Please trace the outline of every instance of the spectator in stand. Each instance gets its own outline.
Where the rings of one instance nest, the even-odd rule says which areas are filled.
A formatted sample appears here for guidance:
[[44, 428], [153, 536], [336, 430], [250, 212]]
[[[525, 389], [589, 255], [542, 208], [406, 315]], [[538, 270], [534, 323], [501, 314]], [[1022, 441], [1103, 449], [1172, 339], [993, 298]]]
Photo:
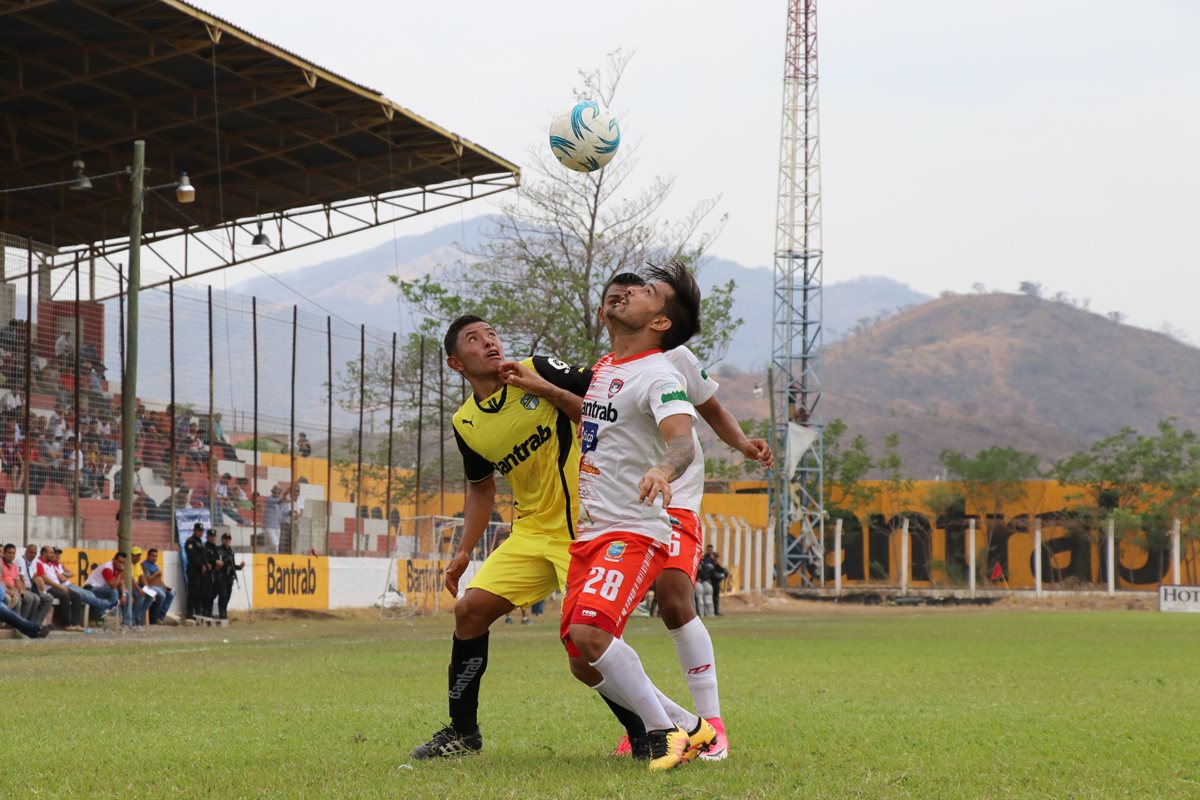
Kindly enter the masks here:
[[74, 353], [74, 348], [73, 339], [70, 331], [63, 331], [57, 338], [55, 344], [55, 357], [59, 359], [73, 359]]
[[306, 457], [310, 457], [312, 453], [312, 448], [311, 443], [304, 432], [301, 432], [298, 437], [297, 444], [297, 452], [299, 456]]
[[214, 524], [221, 524], [221, 515], [227, 515], [240, 525], [248, 524], [237, 511], [234, 505], [233, 498], [236, 494], [236, 487], [231, 485], [232, 477], [230, 473], [224, 473], [217, 484], [215, 492], [216, 498], [216, 508], [214, 512]]
[[224, 433], [221, 413], [215, 413], [213, 420], [213, 441], [211, 445], [210, 451], [219, 451], [222, 459], [230, 461], [236, 461], [243, 464], [243, 460], [239, 459], [235, 449], [227, 440]]
[[44, 433], [37, 431], [32, 431], [26, 441], [26, 447], [23, 456], [28, 474], [29, 495], [40, 495], [50, 475], [50, 469], [44, 461], [42, 456], [45, 437]]
[[78, 448], [75, 433], [68, 433], [64, 443], [63, 452], [60, 463], [63, 474], [63, 485], [70, 492], [75, 483], [75, 477], [78, 472], [80, 476], [80, 495], [85, 496], [82, 486], [83, 482], [83, 470], [85, 463], [83, 452]]
[[101, 466], [101, 459], [97, 443], [93, 441], [84, 444], [80, 497], [97, 497], [101, 495], [104, 481], [104, 472]]
[[141, 586], [155, 593], [149, 608], [149, 624], [161, 624], [172, 606], [175, 596], [173, 589], [165, 584], [162, 571], [158, 564], [158, 549], [151, 548], [147, 551], [145, 560], [142, 564]]
[[[147, 509], [154, 504], [144, 490], [139, 472], [143, 465], [142, 458], [135, 458], [135, 468], [133, 486], [133, 517], [143, 519], [147, 518]], [[113, 475], [112, 490], [114, 499], [119, 498], [123, 480], [123, 470], [118, 469]]]
[[52, 553], [54, 568], [61, 586], [65, 587], [72, 595], [77, 596], [83, 603], [95, 611], [97, 620], [103, 619], [115, 606], [111, 601], [98, 597], [88, 589], [70, 582], [75, 578], [75, 573], [61, 563], [62, 549], [55, 547]]
[[19, 569], [15, 563], [16, 551], [15, 545], [9, 544], [3, 548], [0, 564], [0, 584], [3, 588], [5, 605], [21, 614], [22, 599], [22, 587]]
[[146, 582], [145, 571], [145, 564], [142, 560], [142, 551], [140, 547], [133, 546], [130, 551], [130, 566], [132, 578], [132, 603], [128, 604], [133, 608], [131, 612], [127, 610], [127, 619], [133, 628], [141, 627], [142, 623], [158, 594], [157, 590], [150, 588]]
[[21, 566], [16, 563], [16, 548], [14, 544], [6, 544], [3, 549], [0, 565], [0, 576], [3, 582], [5, 592], [10, 596], [10, 607], [24, 618], [40, 627], [53, 607], [53, 600], [49, 595], [37, 591], [32, 582], [26, 583]]
[[4, 427], [4, 432], [0, 440], [0, 457], [3, 461], [3, 472], [9, 476], [9, 485], [18, 491], [24, 486], [24, 461], [18, 437], [19, 430], [15, 422], [5, 422]]
[[231, 499], [235, 507], [244, 518], [248, 513], [252, 515], [255, 513], [253, 503], [250, 499], [250, 488], [249, 479], [245, 477], [239, 477], [231, 487]]
[[51, 631], [50, 626], [38, 626], [11, 610], [6, 605], [0, 604], [0, 621], [19, 631], [28, 638], [45, 638]]
[[282, 520], [284, 515], [283, 503], [280, 496], [280, 489], [277, 485], [271, 487], [269, 496], [264, 503], [264, 512], [263, 523], [267, 540], [267, 553], [278, 553], [281, 533]]
[[110, 602], [113, 608], [119, 606], [123, 609], [123, 622], [127, 625], [131, 624], [132, 607], [124, 587], [124, 572], [126, 565], [127, 555], [123, 552], [117, 552], [112, 560], [96, 565], [83, 586], [96, 597]]
[[[0, 411], [8, 413], [15, 413], [23, 406], [23, 396], [13, 391], [6, 385], [2, 393], [0, 391]], [[0, 374], [0, 378], [4, 377]]]
[[300, 484], [303, 480], [299, 482], [291, 484], [290, 488], [285, 494], [285, 503], [280, 507], [284, 512], [282, 521], [287, 525], [287, 540], [289, 547], [287, 551], [292, 552], [298, 538], [299, 522], [303, 514], [304, 506], [304, 500], [300, 493]]
[[32, 587], [36, 590], [33, 578], [34, 572], [34, 566], [38, 556], [38, 549], [36, 545], [32, 544], [26, 544], [23, 554], [14, 559], [17, 566], [27, 587]]
[[186, 453], [187, 462], [195, 468], [202, 469], [206, 467], [207, 460], [207, 456], [200, 433], [198, 424], [194, 422], [190, 424], [186, 448]]
[[39, 592], [48, 594], [58, 601], [59, 623], [68, 630], [82, 630], [83, 614], [83, 600], [82, 595], [71, 590], [69, 580], [61, 578], [55, 559], [54, 549], [49, 546], [43, 546], [39, 558], [34, 561], [33, 571], [35, 584]]

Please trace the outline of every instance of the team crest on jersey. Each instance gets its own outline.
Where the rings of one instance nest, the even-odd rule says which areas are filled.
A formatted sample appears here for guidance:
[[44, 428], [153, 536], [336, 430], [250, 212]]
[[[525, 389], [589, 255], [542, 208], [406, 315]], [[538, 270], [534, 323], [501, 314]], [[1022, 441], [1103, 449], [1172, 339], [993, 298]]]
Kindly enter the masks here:
[[527, 410], [532, 411], [538, 407], [540, 400], [537, 396], [527, 394], [522, 397], [520, 404]]
[[608, 391], [608, 397], [611, 398], [619, 392], [623, 386], [623, 381], [620, 379], [613, 379], [610, 384]]
[[604, 556], [604, 561], [615, 562], [621, 562], [626, 546], [626, 544], [620, 540], [609, 545]]

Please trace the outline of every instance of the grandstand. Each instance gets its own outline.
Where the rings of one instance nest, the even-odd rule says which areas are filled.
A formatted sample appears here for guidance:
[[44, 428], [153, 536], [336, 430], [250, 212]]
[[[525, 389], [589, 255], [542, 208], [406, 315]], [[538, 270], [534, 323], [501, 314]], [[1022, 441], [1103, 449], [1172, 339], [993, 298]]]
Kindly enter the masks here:
[[[131, 537], [142, 546], [172, 547], [171, 509], [210, 506], [221, 475], [247, 494], [241, 522], [225, 521], [239, 548], [255, 549], [271, 487], [298, 494], [305, 509], [285, 544], [291, 552], [386, 554], [387, 521], [361, 500], [384, 492], [359, 474], [348, 481], [330, 440], [322, 457], [260, 452], [259, 381], [264, 381], [262, 420], [288, 418], [287, 443], [293, 439], [297, 412], [326, 401], [319, 379], [296, 378], [296, 331], [266, 330], [262, 350], [277, 365], [291, 351], [290, 409], [284, 408], [279, 375], [257, 367], [259, 321], [268, 327], [270, 313], [254, 315], [254, 370], [214, 376], [212, 302], [208, 299], [208, 380], [197, 380], [194, 336], [182, 342], [188, 355], [176, 354], [175, 299], [190, 278], [514, 188], [520, 182], [517, 166], [379, 94], [180, 0], [65, 0], [53, 3], [0, 3], [0, 52], [21, 80], [0, 85], [0, 114], [15, 122], [0, 145], [0, 377], [0, 457], [3, 461], [0, 533], [4, 540], [112, 548], [118, 539], [121, 410], [120, 377], [126, 367], [131, 230], [131, 153], [134, 141], [144, 141], [150, 184], [188, 174], [197, 201], [183, 207], [148, 184], [139, 206], [140, 297], [170, 295], [170, 320], [143, 320], [136, 339], [151, 355], [128, 371], [151, 375], [151, 391], [138, 391], [137, 486]], [[252, 423], [225, 436], [213, 435], [214, 391], [225, 397], [254, 384], [253, 410], [244, 392], [224, 409]], [[329, 324], [329, 374], [333, 376], [333, 321]], [[339, 338], [359, 339], [359, 326], [352, 325]], [[225, 348], [251, 348], [226, 336]], [[361, 433], [355, 463], [363, 462]], [[169, 391], [157, 378], [170, 373]], [[170, 351], [152, 354], [169, 340]]]

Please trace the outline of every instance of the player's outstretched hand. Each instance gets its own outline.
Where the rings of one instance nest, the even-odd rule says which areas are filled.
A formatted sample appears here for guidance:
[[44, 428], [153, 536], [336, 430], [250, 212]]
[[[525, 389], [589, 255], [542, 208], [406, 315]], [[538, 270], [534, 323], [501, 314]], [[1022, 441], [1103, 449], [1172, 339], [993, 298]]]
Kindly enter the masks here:
[[501, 364], [499, 370], [501, 380], [524, 391], [529, 394], [539, 396], [545, 396], [553, 388], [551, 384], [526, 365], [516, 361], [509, 361]]
[[741, 451], [745, 457], [756, 461], [766, 469], [771, 469], [773, 466], [773, 455], [769, 446], [765, 440], [760, 438], [748, 439], [742, 446]]
[[455, 597], [458, 597], [459, 583], [461, 578], [469, 562], [469, 554], [460, 552], [453, 557], [446, 568], [444, 575], [444, 583], [446, 590]]
[[662, 506], [665, 508], [669, 506], [672, 496], [670, 484], [662, 470], [654, 466], [644, 474], [638, 485], [640, 491], [639, 500], [644, 505], [653, 505], [655, 499], [660, 493], [662, 496]]

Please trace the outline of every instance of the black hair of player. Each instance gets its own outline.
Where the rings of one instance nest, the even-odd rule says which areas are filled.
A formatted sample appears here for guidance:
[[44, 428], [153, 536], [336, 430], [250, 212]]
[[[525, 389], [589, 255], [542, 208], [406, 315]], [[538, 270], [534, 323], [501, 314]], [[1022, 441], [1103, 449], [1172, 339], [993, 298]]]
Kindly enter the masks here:
[[673, 288], [673, 294], [665, 303], [663, 312], [671, 322], [670, 328], [664, 333], [661, 344], [662, 350], [670, 350], [682, 345], [692, 338], [700, 329], [701, 292], [692, 273], [682, 261], [673, 260], [664, 266], [650, 264], [644, 272], [645, 282], [661, 282]]
[[629, 272], [622, 272], [613, 274], [604, 285], [601, 294], [601, 300], [606, 297], [609, 289], [614, 285], [629, 286], [643, 286], [646, 282], [643, 278], [635, 273]]
[[467, 326], [472, 324], [487, 321], [476, 315], [467, 314], [460, 316], [452, 321], [449, 326], [445, 335], [443, 345], [447, 356], [457, 356], [458, 344], [458, 337], [461, 330]]

